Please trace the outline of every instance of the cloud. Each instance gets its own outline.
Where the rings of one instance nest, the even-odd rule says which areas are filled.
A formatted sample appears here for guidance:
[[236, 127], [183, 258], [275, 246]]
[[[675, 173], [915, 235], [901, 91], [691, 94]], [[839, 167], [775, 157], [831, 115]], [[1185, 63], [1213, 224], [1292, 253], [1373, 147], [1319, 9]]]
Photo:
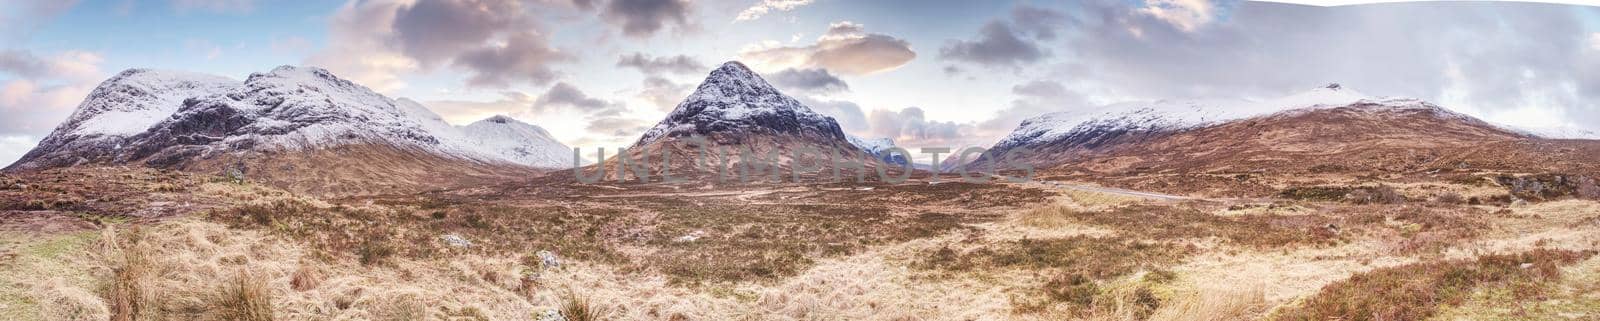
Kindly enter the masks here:
[[77, 0], [7, 0], [5, 5], [0, 6], [0, 26], [7, 26], [0, 29], [0, 44], [13, 41], [20, 42], [24, 40], [38, 27], [53, 20], [73, 7], [80, 1]]
[[618, 67], [633, 67], [648, 75], [654, 75], [663, 73], [694, 74], [708, 72], [708, 67], [702, 63], [689, 56], [683, 55], [660, 57], [654, 57], [641, 53], [632, 53], [634, 54], [621, 56], [617, 64]]
[[351, 0], [329, 19], [329, 45], [308, 58], [306, 63], [320, 66], [382, 91], [390, 91], [404, 87], [400, 76], [420, 71], [431, 71], [447, 66], [467, 72], [467, 85], [479, 87], [504, 87], [516, 83], [547, 84], [559, 74], [551, 66], [576, 61], [575, 57], [551, 46], [533, 12], [552, 3], [509, 0], [448, 0], [428, 1], [384, 0], [363, 1]]
[[516, 25], [525, 23], [520, 2], [495, 0], [440, 0], [436, 1], [420, 1], [410, 5], [397, 7], [393, 23], [393, 31], [401, 51], [416, 59], [425, 66], [433, 66], [453, 58], [467, 48], [475, 48], [502, 31]]
[[1055, 39], [1057, 35], [1056, 30], [1061, 28], [1067, 22], [1067, 18], [1063, 13], [1051, 9], [1031, 6], [1024, 4], [1013, 8], [1011, 16], [1019, 31], [1031, 34], [1034, 38], [1047, 41]]
[[464, 53], [455, 60], [455, 64], [469, 69], [472, 74], [468, 81], [470, 85], [491, 87], [504, 86], [514, 81], [525, 81], [536, 84], [548, 83], [556, 77], [556, 72], [549, 67], [554, 63], [576, 60], [572, 56], [548, 46], [545, 37], [533, 32], [524, 32], [509, 36], [504, 45], [486, 47]]
[[691, 4], [685, 0], [610, 0], [601, 16], [606, 21], [621, 28], [624, 35], [637, 38], [643, 38], [651, 36], [656, 32], [663, 29], [668, 25], [674, 25], [680, 30], [690, 27], [689, 17], [691, 10]]
[[803, 6], [811, 4], [814, 0], [762, 0], [762, 1], [740, 12], [735, 18], [735, 22], [744, 21], [756, 20], [770, 12], [775, 11], [785, 12], [793, 10]]
[[864, 135], [870, 135], [871, 128], [866, 116], [861, 107], [853, 102], [837, 100], [820, 100], [803, 96], [796, 99], [814, 111], [827, 116], [833, 117], [843, 130], [848, 133]]
[[689, 94], [690, 86], [686, 84], [680, 84], [665, 78], [654, 76], [648, 76], [643, 80], [641, 89], [635, 96], [648, 102], [657, 107], [658, 110], [669, 111], [676, 107], [677, 104]]
[[72, 112], [85, 96], [106, 77], [99, 67], [103, 60], [99, 54], [82, 51], [65, 51], [53, 56], [42, 57], [23, 50], [0, 51], [0, 75], [8, 75], [0, 79], [0, 113], [7, 117], [0, 117], [0, 136], [26, 135], [31, 136], [44, 136]]
[[1037, 62], [1050, 54], [1031, 40], [1023, 37], [1007, 23], [1002, 21], [991, 21], [980, 29], [978, 38], [974, 40], [960, 40], [952, 42], [941, 48], [940, 55], [942, 59], [965, 62], [994, 67], [1016, 67]]
[[849, 91], [849, 87], [845, 82], [824, 69], [798, 69], [790, 68], [767, 76], [766, 79], [770, 81], [775, 85], [785, 90], [814, 94], [824, 94]]
[[923, 109], [916, 107], [908, 107], [898, 111], [884, 110], [874, 110], [868, 114], [867, 118], [871, 131], [870, 138], [886, 137], [895, 140], [897, 145], [919, 147], [955, 147], [964, 146], [971, 143], [972, 135], [974, 129], [972, 125], [953, 122], [928, 120]]
[[1013, 86], [1011, 91], [1017, 98], [1011, 102], [1009, 106], [997, 110], [992, 118], [978, 123], [977, 128], [985, 137], [1000, 137], [1017, 128], [1023, 120], [1047, 113], [1088, 108], [1092, 106], [1085, 96], [1068, 88], [1058, 81], [1045, 79], [1031, 81]]
[[254, 0], [171, 0], [172, 7], [179, 12], [186, 12], [198, 10], [220, 13], [247, 13], [253, 11], [255, 7]]
[[593, 10], [596, 6], [596, 2], [601, 0], [572, 0], [571, 3], [575, 8], [585, 11]]
[[532, 103], [535, 110], [541, 110], [557, 108], [570, 108], [585, 111], [600, 111], [607, 108], [618, 107], [618, 104], [592, 97], [571, 84], [564, 82], [557, 82]]
[[904, 40], [883, 34], [867, 33], [862, 25], [847, 21], [833, 23], [825, 34], [819, 37], [815, 44], [801, 47], [784, 46], [775, 42], [748, 46], [740, 51], [739, 55], [743, 61], [765, 71], [772, 71], [790, 68], [825, 68], [831, 71], [853, 75], [866, 75], [895, 69], [907, 63], [916, 57], [916, 53], [910, 49], [910, 43]]
[[496, 115], [531, 118], [538, 115], [532, 115], [532, 107], [535, 97], [518, 91], [501, 91], [498, 99], [486, 101], [440, 100], [428, 101], [419, 103], [438, 113], [443, 119], [452, 124], [464, 124], [487, 118]]
[[1166, 22], [1185, 31], [1193, 31], [1210, 22], [1214, 19], [1214, 6], [1210, 0], [1146, 0], [1146, 6], [1138, 10], [1142, 13], [1154, 17], [1159, 20]]
[[405, 87], [400, 75], [416, 71], [421, 68], [417, 60], [404, 54], [396, 46], [394, 23], [396, 12], [407, 4], [400, 1], [349, 1], [329, 19], [327, 47], [318, 51], [307, 58], [305, 64], [323, 67], [343, 77], [380, 91], [392, 91]]
[[21, 158], [27, 152], [37, 145], [39, 139], [34, 136], [24, 135], [0, 135], [0, 168], [8, 166]]
[[634, 137], [647, 130], [650, 124], [642, 120], [629, 118], [610, 116], [612, 117], [600, 117], [592, 119], [585, 129], [590, 133], [600, 135], [609, 139]]

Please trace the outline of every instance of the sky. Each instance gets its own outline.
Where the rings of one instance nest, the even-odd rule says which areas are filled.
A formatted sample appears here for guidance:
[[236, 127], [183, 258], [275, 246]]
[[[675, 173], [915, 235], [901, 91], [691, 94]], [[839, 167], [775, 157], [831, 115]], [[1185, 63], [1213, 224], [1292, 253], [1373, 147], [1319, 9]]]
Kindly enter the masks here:
[[458, 125], [500, 114], [546, 128], [562, 143], [589, 148], [627, 146], [689, 94], [710, 69], [730, 60], [740, 60], [816, 111], [834, 117], [848, 134], [869, 138], [889, 137], [905, 147], [956, 147], [992, 144], [1026, 118], [1050, 112], [1089, 109], [1116, 102], [1203, 98], [1269, 99], [1333, 83], [1371, 95], [1421, 98], [1496, 123], [1526, 127], [1600, 129], [1600, 8], [1579, 5], [1501, 2], [1415, 2], [1327, 7], [1265, 2], [1183, 0], [991, 1], [943, 0], [375, 0], [325, 1], [213, 0], [5, 0], [0, 5], [0, 163], [11, 163], [53, 130], [99, 82], [129, 67], [204, 72], [238, 79], [282, 65], [315, 65], [392, 97], [416, 100]]

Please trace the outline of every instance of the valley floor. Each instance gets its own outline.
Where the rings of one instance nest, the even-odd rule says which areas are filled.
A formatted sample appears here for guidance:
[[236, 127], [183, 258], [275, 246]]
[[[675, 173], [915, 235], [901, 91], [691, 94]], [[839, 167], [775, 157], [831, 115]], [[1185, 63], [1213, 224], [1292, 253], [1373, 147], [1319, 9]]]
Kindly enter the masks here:
[[852, 184], [720, 186], [596, 185], [538, 182], [406, 195], [316, 198], [208, 176], [131, 168], [63, 169], [0, 178], [0, 320], [1061, 320], [1597, 320], [1600, 311], [1600, 202], [1569, 197], [1538, 202], [1467, 202], [1504, 193], [1503, 187], [1472, 182], [1393, 182], [1373, 191], [1395, 194], [1357, 202], [1286, 193], [1277, 196], [1213, 198], [1122, 190], [1081, 182], [1014, 184]]

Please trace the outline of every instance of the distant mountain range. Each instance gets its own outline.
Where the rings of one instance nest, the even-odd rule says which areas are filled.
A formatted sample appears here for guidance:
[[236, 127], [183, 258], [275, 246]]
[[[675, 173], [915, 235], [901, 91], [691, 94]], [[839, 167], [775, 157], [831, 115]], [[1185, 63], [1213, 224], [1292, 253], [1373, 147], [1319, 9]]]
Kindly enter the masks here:
[[1014, 150], [1030, 150], [1023, 160], [1058, 173], [1134, 174], [1138, 173], [1367, 172], [1399, 172], [1449, 168], [1505, 169], [1511, 170], [1592, 172], [1596, 167], [1583, 159], [1597, 154], [1600, 141], [1547, 139], [1528, 131], [1497, 125], [1418, 99], [1369, 97], [1335, 84], [1280, 98], [1262, 101], [1212, 100], [1119, 104], [1093, 110], [1051, 113], [1024, 120], [1018, 128], [994, 145], [976, 165], [984, 165]]
[[[347, 194], [439, 188], [475, 182], [501, 181], [571, 166], [571, 149], [540, 128], [502, 115], [455, 127], [415, 101], [389, 98], [318, 68], [284, 66], [238, 81], [218, 76], [172, 71], [129, 69], [103, 82], [40, 144], [5, 170], [20, 171], [87, 165], [136, 165], [194, 171], [243, 171], [261, 180], [305, 191]], [[1370, 97], [1335, 84], [1264, 102], [1221, 99], [1116, 104], [1099, 108], [1050, 113], [1027, 119], [970, 165], [986, 166], [1012, 150], [1031, 150], [1022, 160], [1040, 167], [1083, 172], [1171, 171], [1210, 172], [1331, 169], [1392, 170], [1445, 166], [1546, 167], [1584, 170], [1591, 140], [1559, 140], [1546, 138], [1592, 138], [1595, 133], [1570, 129], [1531, 131], [1498, 126], [1418, 99]], [[818, 113], [780, 91], [739, 62], [728, 62], [711, 71], [698, 88], [628, 148], [630, 154], [663, 152], [687, 166], [690, 150], [682, 138], [699, 135], [715, 145], [788, 152], [804, 147], [841, 151], [845, 156], [948, 172], [958, 167], [953, 153], [938, 170], [886, 152], [895, 145], [891, 138], [866, 139], [846, 134], [833, 118]], [[1541, 154], [1527, 149], [1551, 144], [1575, 146]], [[610, 166], [614, 157], [598, 164]]]

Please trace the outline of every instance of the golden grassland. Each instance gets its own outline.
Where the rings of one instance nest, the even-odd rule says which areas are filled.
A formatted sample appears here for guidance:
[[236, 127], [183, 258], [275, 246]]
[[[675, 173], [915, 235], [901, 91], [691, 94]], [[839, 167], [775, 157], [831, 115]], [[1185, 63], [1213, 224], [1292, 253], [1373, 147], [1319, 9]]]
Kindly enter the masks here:
[[[571, 320], [1561, 320], [1600, 317], [1600, 203], [1590, 200], [1471, 205], [1438, 195], [1458, 190], [1447, 183], [1394, 185], [1395, 201], [1374, 189], [1365, 200], [1321, 200], [1322, 190], [1300, 190], [1311, 199], [1156, 201], [1079, 190], [1008, 192], [1022, 187], [927, 186], [881, 187], [873, 191], [790, 188], [778, 191], [707, 194], [667, 191], [612, 198], [437, 193], [387, 198], [316, 199], [263, 186], [145, 172], [92, 184], [34, 180], [29, 188], [0, 191], [9, 200], [64, 200], [47, 208], [9, 209], [2, 225], [30, 224], [0, 231], [0, 320], [535, 320], [555, 314]], [[119, 209], [175, 208], [179, 214], [117, 215]], [[73, 222], [50, 225], [19, 214]], [[1471, 186], [1469, 195], [1489, 197], [1481, 186]], [[559, 263], [541, 257], [542, 251], [554, 253]]]

